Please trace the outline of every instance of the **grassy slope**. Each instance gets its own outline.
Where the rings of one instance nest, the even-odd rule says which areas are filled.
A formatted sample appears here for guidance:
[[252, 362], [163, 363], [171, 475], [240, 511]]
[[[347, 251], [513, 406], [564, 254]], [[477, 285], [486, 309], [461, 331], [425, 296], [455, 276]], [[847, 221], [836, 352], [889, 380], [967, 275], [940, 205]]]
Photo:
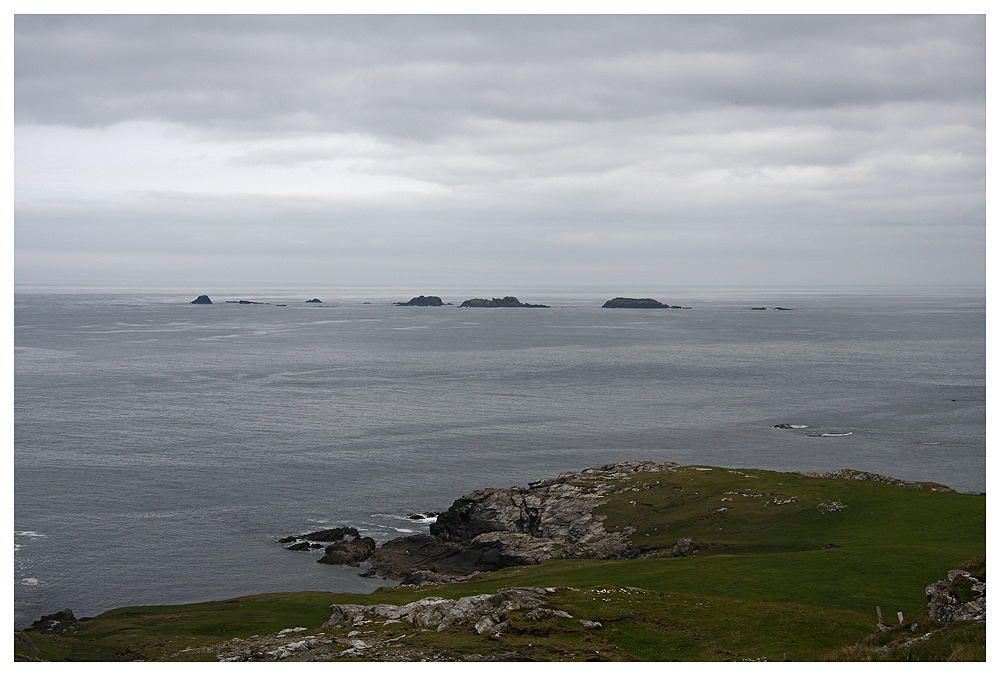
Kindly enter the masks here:
[[[185, 647], [274, 632], [292, 626], [319, 627], [327, 618], [330, 603], [404, 603], [430, 595], [454, 598], [510, 586], [568, 587], [550, 605], [605, 624], [601, 630], [584, 631], [575, 620], [553, 620], [547, 623], [515, 623], [502, 641], [521, 659], [579, 660], [599, 654], [602, 659], [686, 660], [781, 658], [787, 651], [797, 660], [818, 659], [864, 639], [874, 627], [876, 605], [891, 619], [901, 610], [907, 618], [919, 617], [925, 607], [924, 588], [966, 559], [985, 552], [985, 497], [913, 489], [868, 481], [811, 478], [793, 474], [746, 470], [680, 468], [676, 472], [634, 475], [615, 481], [616, 489], [600, 509], [610, 530], [636, 527], [631, 540], [646, 550], [672, 546], [679, 538], [689, 537], [704, 548], [697, 556], [606, 561], [563, 560], [482, 575], [467, 583], [430, 588], [384, 589], [366, 596], [316, 593], [265, 595], [215, 603], [122, 609], [103, 614], [64, 637], [29, 635], [44, 659], [158, 659]], [[450, 657], [496, 653], [496, 644], [465, 629], [421, 636], [420, 643]], [[820, 505], [844, 504], [844, 509], [829, 511]], [[860, 654], [841, 652], [841, 658], [860, 659]]]

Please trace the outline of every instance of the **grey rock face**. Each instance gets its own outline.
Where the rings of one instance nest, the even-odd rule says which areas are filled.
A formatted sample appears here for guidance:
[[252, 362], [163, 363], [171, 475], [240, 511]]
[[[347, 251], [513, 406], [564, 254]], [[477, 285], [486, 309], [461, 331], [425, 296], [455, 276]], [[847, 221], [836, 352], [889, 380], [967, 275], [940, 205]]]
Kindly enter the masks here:
[[357, 566], [369, 557], [376, 548], [376, 543], [371, 537], [356, 538], [350, 541], [342, 540], [334, 542], [326, 547], [324, 556], [317, 562], [327, 564]]
[[603, 528], [603, 518], [593, 515], [593, 508], [602, 503], [606, 487], [598, 481], [603, 476], [610, 478], [645, 471], [662, 471], [678, 465], [671, 463], [662, 464], [640, 461], [601, 466], [579, 472], [565, 473], [553, 478], [530, 483], [527, 488], [515, 487], [506, 489], [492, 488], [478, 490], [459, 499], [430, 526], [430, 533], [446, 541], [468, 542], [480, 535], [498, 531], [524, 534], [574, 545], [581, 551], [590, 547], [604, 551], [612, 551], [624, 546], [624, 538], [616, 538]]
[[534, 482], [525, 487], [481, 489], [460, 498], [430, 526], [430, 534], [398, 538], [378, 547], [371, 558], [372, 568], [364, 575], [407, 580], [420, 570], [419, 581], [433, 581], [442, 576], [461, 576], [513, 566], [536, 564], [551, 558], [624, 558], [636, 555], [628, 543], [629, 532], [609, 532], [604, 528], [603, 517], [593, 515], [594, 508], [601, 505], [612, 485], [608, 481], [639, 472], [659, 472], [678, 466], [674, 463], [659, 464], [647, 461], [633, 461], [562, 474], [553, 478]]
[[469, 623], [474, 624], [478, 633], [495, 633], [504, 623], [504, 615], [509, 611], [536, 608], [543, 603], [547, 588], [504, 588], [492, 595], [486, 594], [451, 600], [437, 597], [429, 597], [401, 606], [382, 604], [367, 606], [352, 604], [340, 604], [331, 606], [331, 617], [322, 627], [332, 627], [345, 624], [360, 625], [375, 621], [401, 621], [418, 628], [435, 629], [443, 631], [453, 626]]
[[986, 583], [972, 576], [965, 570], [956, 569], [949, 572], [946, 580], [941, 580], [927, 587], [928, 611], [931, 619], [942, 622], [951, 621], [986, 620]]

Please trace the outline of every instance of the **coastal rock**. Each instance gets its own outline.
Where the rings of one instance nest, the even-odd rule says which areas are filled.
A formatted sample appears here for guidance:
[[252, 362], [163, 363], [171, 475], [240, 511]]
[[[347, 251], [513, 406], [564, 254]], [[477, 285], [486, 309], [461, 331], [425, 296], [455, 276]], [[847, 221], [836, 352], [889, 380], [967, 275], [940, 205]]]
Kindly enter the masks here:
[[[553, 478], [530, 483], [528, 487], [494, 488], [481, 489], [460, 498], [430, 526], [430, 533], [446, 541], [469, 542], [478, 535], [499, 531], [524, 534], [558, 541], [575, 546], [575, 551], [590, 548], [604, 549], [614, 537], [603, 527], [603, 517], [594, 516], [593, 510], [602, 500], [607, 487], [598, 480], [603, 475], [613, 476], [645, 471], [664, 471], [677, 465], [673, 463], [660, 464], [640, 461], [634, 461], [603, 466], [582, 471], [565, 473]], [[622, 550], [618, 554], [623, 554], [625, 537], [621, 537]]]
[[547, 305], [523, 303], [513, 296], [508, 296], [503, 298], [482, 299], [480, 298], [466, 300], [459, 306], [465, 308], [472, 308], [470, 307], [483, 308], [514, 307], [535, 308], [547, 308]]
[[315, 298], [305, 301], [307, 303], [320, 303], [324, 302], [317, 298]]
[[472, 623], [478, 633], [495, 632], [495, 627], [503, 623], [505, 614], [511, 611], [538, 608], [544, 601], [549, 589], [530, 587], [500, 589], [496, 594], [485, 594], [455, 599], [429, 597], [401, 606], [378, 604], [367, 606], [355, 604], [338, 604], [330, 607], [331, 617], [322, 627], [334, 627], [346, 624], [359, 625], [375, 621], [402, 621], [416, 628], [444, 631], [453, 626]]
[[986, 620], [986, 588], [985, 575], [982, 580], [961, 569], [956, 569], [948, 572], [947, 579], [933, 583], [926, 588], [926, 596], [928, 600], [928, 612], [932, 620], [940, 622], [980, 620]]
[[413, 298], [407, 302], [398, 302], [393, 304], [399, 306], [442, 306], [444, 304], [441, 298], [437, 296], [425, 296], [421, 295]]
[[[485, 551], [471, 549], [457, 543], [443, 541], [432, 535], [418, 534], [392, 539], [374, 550], [370, 558], [371, 568], [361, 575], [368, 577], [403, 580], [416, 571], [426, 571], [440, 576], [444, 579], [466, 576], [476, 572], [482, 572], [500, 569], [497, 564], [498, 558]], [[488, 560], [483, 559], [485, 553]]]
[[604, 528], [603, 517], [593, 515], [594, 508], [603, 502], [608, 485], [601, 481], [638, 472], [657, 472], [678, 466], [674, 463], [661, 464], [645, 461], [633, 461], [562, 474], [554, 478], [533, 482], [526, 487], [480, 489], [460, 498], [430, 526], [430, 535], [415, 535], [393, 539], [377, 548], [370, 558], [371, 568], [362, 575], [420, 582], [428, 578], [427, 573], [434, 574], [434, 581], [522, 565], [533, 565], [552, 558], [627, 558], [638, 554], [627, 541], [630, 530], [611, 533]]
[[194, 300], [189, 304], [212, 304], [210, 297], [206, 295], [200, 295]]
[[80, 621], [75, 617], [73, 612], [69, 608], [64, 610], [48, 615], [42, 617], [25, 630], [37, 633], [60, 635], [64, 633], [70, 627]]
[[307, 540], [317, 542], [332, 542], [342, 540], [346, 537], [359, 538], [360, 534], [356, 528], [347, 526], [323, 530], [310, 533], [301, 536], [297, 539]]
[[678, 306], [671, 306], [651, 298], [635, 298], [617, 297], [606, 302], [602, 307], [607, 308], [651, 309], [691, 309]]
[[368, 558], [376, 548], [376, 542], [370, 537], [356, 538], [350, 541], [342, 540], [332, 543], [325, 548], [325, 555], [317, 561], [324, 564], [357, 566]]
[[[344, 526], [336, 528], [321, 530], [301, 535], [279, 538], [278, 543], [289, 545], [284, 548], [291, 551], [304, 551], [322, 548], [324, 543], [335, 543], [343, 541], [346, 546], [342, 548], [337, 548], [339, 553], [332, 555], [329, 560], [320, 560], [324, 563], [342, 563], [337, 558], [344, 558], [347, 565], [356, 565], [359, 561], [363, 561], [371, 553], [370, 549], [365, 553], [363, 558], [355, 558], [361, 555], [362, 550], [359, 545], [353, 545], [353, 542], [346, 542], [346, 537], [351, 537], [355, 541], [363, 540], [371, 542], [371, 549], [374, 549], [374, 541], [370, 538], [362, 538], [357, 528]], [[327, 555], [331, 549], [327, 546]]]

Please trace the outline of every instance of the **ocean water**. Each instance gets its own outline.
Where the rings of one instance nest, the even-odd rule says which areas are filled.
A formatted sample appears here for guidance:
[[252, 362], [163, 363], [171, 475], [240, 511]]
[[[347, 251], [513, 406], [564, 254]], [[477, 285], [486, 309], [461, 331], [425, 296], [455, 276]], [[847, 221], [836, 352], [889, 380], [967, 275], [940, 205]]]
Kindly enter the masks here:
[[[28, 290], [14, 294], [14, 626], [68, 607], [81, 617], [128, 605], [198, 602], [266, 592], [305, 590], [366, 592], [390, 582], [360, 578], [357, 569], [317, 564], [318, 552], [286, 552], [276, 538], [349, 524], [380, 541], [427, 529], [412, 513], [444, 510], [458, 497], [480, 487], [521, 485], [565, 471], [632, 459], [796, 471], [855, 468], [912, 480], [937, 481], [966, 492], [985, 492], [985, 296], [981, 293], [755, 293], [704, 289], [656, 296], [685, 310], [609, 310], [599, 306], [614, 294], [565, 290], [517, 294], [523, 301], [551, 304], [549, 309], [459, 309], [461, 300], [484, 294], [441, 293], [453, 306], [430, 308], [392, 306], [415, 295], [396, 289], [211, 293], [215, 305], [190, 305], [196, 293], [93, 293]], [[222, 302], [240, 298], [267, 302], [258, 306]], [[791, 307], [792, 311], [750, 310], [760, 305]], [[323, 304], [303, 303], [318, 294]]]

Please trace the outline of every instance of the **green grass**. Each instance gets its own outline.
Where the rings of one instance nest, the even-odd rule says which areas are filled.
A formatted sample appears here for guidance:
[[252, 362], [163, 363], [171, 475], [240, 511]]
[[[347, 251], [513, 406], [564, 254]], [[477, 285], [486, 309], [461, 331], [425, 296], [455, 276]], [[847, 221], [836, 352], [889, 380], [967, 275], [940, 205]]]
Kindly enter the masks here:
[[[610, 531], [633, 527], [632, 542], [645, 551], [671, 547], [679, 538], [690, 538], [702, 548], [694, 557], [617, 560], [557, 560], [480, 575], [465, 583], [425, 588], [383, 588], [367, 596], [310, 592], [262, 595], [211, 603], [118, 609], [82, 623], [61, 638], [28, 633], [36, 652], [15, 644], [15, 653], [56, 661], [162, 659], [185, 648], [271, 633], [293, 626], [317, 628], [327, 620], [331, 603], [407, 603], [429, 595], [455, 598], [511, 586], [564, 587], [548, 605], [603, 624], [602, 629], [584, 630], [576, 619], [526, 623], [514, 612], [511, 627], [499, 642], [462, 628], [410, 638], [400, 635], [398, 646], [446, 659], [488, 655], [503, 659], [694, 661], [780, 659], [788, 652], [793, 660], [850, 659], [976, 660], [985, 658], [985, 625], [932, 623], [926, 616], [925, 587], [962, 563], [985, 553], [985, 496], [928, 491], [868, 481], [810, 478], [794, 474], [746, 470], [680, 468], [675, 472], [633, 475], [619, 481], [600, 510]], [[914, 638], [908, 629], [873, 635], [878, 605], [887, 618], [918, 618], [929, 639], [884, 656], [871, 649]], [[844, 505], [832, 511], [821, 505]]]

